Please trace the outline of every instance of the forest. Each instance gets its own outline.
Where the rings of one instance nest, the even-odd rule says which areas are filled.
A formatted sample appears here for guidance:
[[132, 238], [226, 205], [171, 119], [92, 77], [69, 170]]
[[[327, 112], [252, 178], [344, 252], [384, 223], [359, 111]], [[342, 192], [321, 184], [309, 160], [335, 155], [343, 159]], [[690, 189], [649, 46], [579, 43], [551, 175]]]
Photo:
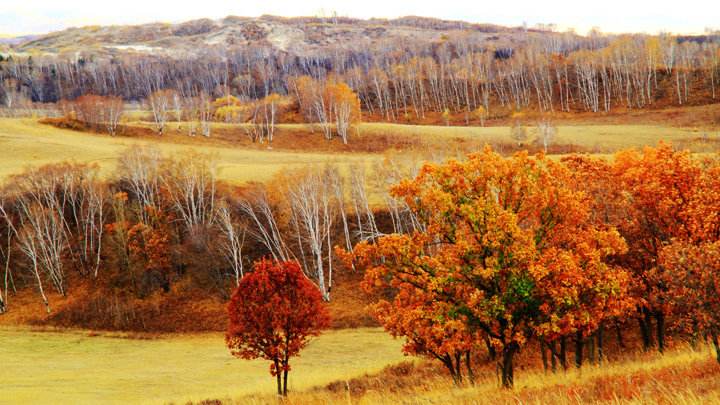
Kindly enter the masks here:
[[[408, 43], [400, 41], [360, 46], [356, 48], [326, 47], [314, 54], [293, 54], [258, 45], [239, 48], [212, 48], [181, 58], [135, 54], [112, 56], [90, 55], [72, 59], [61, 56], [7, 56], [0, 60], [0, 100], [8, 107], [30, 103], [52, 103], [85, 95], [117, 96], [126, 101], [150, 100], [152, 94], [166, 90], [176, 93], [178, 107], [192, 112], [193, 99], [212, 99], [233, 95], [245, 104], [270, 97], [296, 96], [303, 103], [312, 103], [307, 94], [301, 95], [299, 79], [303, 77], [322, 82], [329, 80], [347, 85], [358, 95], [363, 112], [379, 121], [423, 123], [429, 114], [458, 115], [464, 124], [489, 117], [506, 116], [514, 111], [567, 112], [574, 111], [599, 112], [673, 105], [695, 105], [714, 102], [718, 96], [717, 84], [720, 66], [720, 43], [716, 35], [697, 36], [649, 35], [607, 35], [594, 31], [587, 36], [550, 32], [521, 36], [516, 45], [496, 49], [471, 40], [460, 31], [437, 42]], [[313, 123], [321, 118], [305, 115]]]

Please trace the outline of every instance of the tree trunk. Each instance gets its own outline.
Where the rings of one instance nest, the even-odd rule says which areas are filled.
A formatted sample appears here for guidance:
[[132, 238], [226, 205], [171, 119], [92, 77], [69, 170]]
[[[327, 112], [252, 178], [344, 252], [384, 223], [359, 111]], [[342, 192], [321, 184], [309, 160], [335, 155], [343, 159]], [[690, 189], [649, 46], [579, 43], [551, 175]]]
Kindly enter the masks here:
[[577, 331], [575, 339], [575, 365], [577, 369], [581, 368], [583, 359], [583, 336], [581, 331]]
[[492, 345], [490, 341], [488, 336], [483, 336], [486, 346], [488, 350], [488, 355], [490, 360], [493, 361], [496, 359], [497, 355], [495, 348]]
[[461, 370], [462, 362], [462, 354], [458, 352], [455, 356], [455, 372], [457, 380], [458, 385], [462, 385], [463, 381], [462, 380], [462, 368]]
[[471, 360], [471, 352], [469, 351], [465, 353], [465, 361], [468, 374], [468, 379], [471, 385], [475, 385], [475, 375], [472, 367]]
[[[548, 372], [548, 362], [546, 348], [546, 344], [544, 340], [540, 338], [539, 345], [543, 367], [544, 372]], [[551, 355], [552, 357], [552, 352]]]
[[517, 343], [510, 343], [503, 348], [502, 369], [502, 384], [503, 388], [510, 389], [514, 386], [513, 364], [513, 360], [514, 356], [518, 349]]
[[588, 361], [589, 361], [591, 365], [595, 364], [596, 358], [596, 334], [593, 334], [588, 337], [587, 341], [588, 349]]
[[565, 336], [562, 336], [560, 342], [560, 362], [564, 370], [568, 370], [567, 359], [567, 340]]
[[624, 349], [626, 346], [623, 339], [622, 332], [619, 321], [615, 321], [615, 327], [617, 342], [619, 347]]
[[643, 350], [648, 351], [652, 345], [651, 322], [651, 317], [650, 312], [643, 308], [642, 313], [643, 317], [639, 318], [639, 322], [643, 344]]
[[457, 365], [457, 369], [453, 361], [453, 357], [447, 354], [442, 357], [438, 357], [442, 362], [448, 370], [452, 378], [455, 385], [457, 386], [461, 385], [462, 381], [461, 375], [460, 364]]
[[277, 393], [279, 396], [282, 395], [282, 387], [281, 374], [279, 365], [279, 361], [276, 359], [274, 362], [275, 369], [276, 375]]
[[549, 344], [551, 355], [551, 369], [553, 373], [556, 373], [557, 369], [557, 359], [558, 355], [555, 341], [554, 341]]
[[718, 337], [716, 332], [712, 332], [712, 338], [713, 344], [715, 348], [716, 352], [716, 359], [719, 364], [720, 362], [720, 347], [718, 341]]
[[602, 323], [600, 323], [599, 328], [597, 332], [597, 343], [598, 365], [602, 365], [603, 361], [604, 354], [603, 347], [603, 343], [604, 327]]
[[658, 350], [660, 353], [664, 353], [665, 345], [665, 315], [660, 311], [655, 312], [656, 324], [656, 332], [657, 336]]
[[283, 391], [282, 396], [287, 396], [287, 392], [288, 374], [288, 370], [286, 365], [284, 372], [283, 370]]

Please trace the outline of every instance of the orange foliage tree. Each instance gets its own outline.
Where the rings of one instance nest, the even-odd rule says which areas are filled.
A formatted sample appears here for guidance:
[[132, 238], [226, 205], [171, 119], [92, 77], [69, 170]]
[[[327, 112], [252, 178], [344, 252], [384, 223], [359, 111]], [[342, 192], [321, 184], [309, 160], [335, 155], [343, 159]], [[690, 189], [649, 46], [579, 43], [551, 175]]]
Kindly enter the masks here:
[[691, 334], [693, 345], [697, 340], [701, 332], [710, 337], [715, 348], [717, 361], [720, 362], [720, 347], [717, 339], [720, 334], [720, 280], [720, 240], [713, 243], [704, 243], [697, 245], [678, 242], [665, 247], [660, 254], [659, 263], [670, 271], [663, 273], [662, 281], [667, 288], [667, 292], [664, 296], [676, 317], [677, 326], [682, 330]]
[[150, 221], [147, 223], [140, 221], [127, 230], [128, 249], [131, 261], [134, 265], [143, 269], [143, 284], [151, 289], [157, 280], [165, 292], [169, 291], [170, 285], [170, 273], [172, 269], [172, 262], [170, 254], [171, 240], [168, 215], [147, 205], [144, 210], [149, 214]]
[[354, 249], [354, 262], [367, 270], [363, 286], [368, 289], [386, 288], [395, 293], [393, 298], [381, 300], [373, 307], [375, 315], [391, 333], [407, 337], [406, 351], [453, 357], [471, 350], [480, 337], [486, 337], [491, 345], [502, 353], [501, 364], [503, 387], [513, 387], [513, 358], [527, 340], [539, 333], [547, 336], [586, 333], [596, 327], [603, 318], [617, 315], [627, 297], [623, 287], [629, 277], [620, 269], [606, 264], [606, 257], [624, 252], [625, 244], [615, 229], [595, 226], [590, 220], [590, 202], [587, 196], [569, 185], [571, 176], [565, 167], [540, 155], [532, 158], [525, 153], [506, 159], [488, 149], [469, 156], [467, 161], [425, 165], [415, 179], [403, 181], [392, 189], [393, 196], [403, 199], [422, 224], [420, 231], [404, 235], [391, 235], [379, 238], [376, 243], [362, 242]]
[[70, 113], [74, 114], [76, 119], [96, 130], [105, 130], [111, 135], [115, 135], [117, 131], [124, 112], [124, 103], [121, 97], [90, 95], [82, 95], [73, 101], [66, 104], [64, 108], [68, 108]]
[[660, 290], [662, 301], [666, 302], [673, 319], [673, 326], [683, 332], [690, 334], [693, 344], [703, 335], [710, 337], [716, 350], [716, 358], [720, 363], [720, 347], [717, 342], [720, 330], [720, 160], [713, 159], [702, 162], [693, 161], [702, 167], [701, 179], [695, 181], [691, 196], [684, 213], [687, 219], [687, 234], [674, 238], [670, 244], [663, 246], [659, 255], [657, 267], [663, 270], [653, 272], [654, 280], [664, 288]]
[[332, 139], [332, 125], [335, 124], [335, 130], [346, 145], [348, 141], [349, 129], [360, 120], [361, 112], [361, 105], [359, 97], [350, 86], [333, 76], [323, 80], [318, 80], [308, 76], [301, 76], [291, 80], [291, 87], [294, 91], [297, 98], [299, 107], [308, 122], [316, 122], [320, 125], [327, 140]]
[[328, 85], [326, 90], [330, 108], [335, 121], [337, 134], [340, 136], [344, 144], [348, 144], [348, 136], [350, 127], [360, 121], [360, 100], [357, 94], [346, 84], [342, 82], [336, 82]]
[[687, 151], [681, 152], [674, 151], [670, 145], [661, 143], [657, 148], [647, 147], [640, 152], [635, 150], [621, 152], [616, 155], [609, 175], [616, 179], [615, 187], [619, 187], [623, 192], [620, 207], [624, 213], [617, 224], [628, 244], [629, 249], [622, 262], [634, 275], [636, 293], [640, 299], [640, 322], [642, 335], [646, 350], [651, 344], [651, 321], [654, 317], [658, 349], [662, 352], [665, 346], [666, 319], [670, 313], [671, 305], [667, 298], [668, 286], [664, 281], [667, 269], [657, 262], [663, 248], [676, 240], [690, 240], [698, 235], [693, 229], [694, 217], [693, 211], [694, 201], [702, 187], [702, 167]]
[[226, 344], [234, 356], [245, 359], [263, 358], [272, 362], [270, 368], [271, 375], [276, 377], [278, 395], [287, 396], [287, 381], [290, 368], [289, 359], [297, 355], [307, 344], [311, 336], [318, 336], [324, 328], [329, 327], [330, 319], [327, 310], [322, 303], [322, 297], [318, 289], [306, 278], [296, 261], [278, 262], [262, 260], [254, 264], [253, 272], [242, 278], [228, 305], [229, 323], [226, 339]]

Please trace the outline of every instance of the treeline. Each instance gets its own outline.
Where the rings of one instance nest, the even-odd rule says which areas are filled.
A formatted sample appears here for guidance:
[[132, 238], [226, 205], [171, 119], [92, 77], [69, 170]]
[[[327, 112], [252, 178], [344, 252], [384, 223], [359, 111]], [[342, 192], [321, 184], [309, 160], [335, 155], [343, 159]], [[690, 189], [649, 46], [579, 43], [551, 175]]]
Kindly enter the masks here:
[[[386, 167], [367, 168], [360, 166], [350, 168], [348, 176], [341, 176], [339, 168], [331, 166], [284, 175], [267, 185], [255, 184], [239, 188], [217, 181], [215, 162], [211, 156], [189, 153], [177, 158], [162, 156], [156, 149], [133, 147], [120, 157], [115, 175], [109, 180], [101, 179], [97, 166], [72, 163], [56, 164], [30, 169], [7, 180], [0, 190], [0, 257], [3, 267], [0, 289], [0, 313], [12, 309], [12, 293], [24, 288], [34, 288], [50, 314], [53, 294], [70, 297], [79, 286], [98, 292], [102, 298], [93, 304], [97, 314], [84, 314], [90, 318], [111, 312], [112, 297], [142, 300], [158, 294], [176, 294], [183, 289], [224, 300], [238, 283], [251, 263], [263, 257], [300, 263], [304, 272], [317, 286], [325, 300], [330, 300], [337, 262], [333, 249], [336, 244], [348, 249], [361, 240], [374, 240], [379, 234], [406, 231], [412, 225], [402, 204], [381, 192], [374, 201], [369, 193], [404, 175], [397, 162], [389, 158]], [[136, 328], [131, 322], [133, 308], [122, 306], [127, 313], [113, 313], [105, 327]], [[387, 206], [378, 219], [378, 204]]]
[[594, 364], [604, 362], [606, 330], [615, 330], [619, 348], [626, 348], [621, 331], [637, 323], [645, 351], [655, 344], [661, 353], [666, 349], [668, 332], [695, 345], [704, 340], [714, 345], [720, 363], [720, 294], [720, 162], [717, 158], [703, 159], [662, 144], [655, 148], [619, 152], [610, 160], [585, 156], [568, 156], [558, 162], [541, 155], [534, 157], [521, 153], [506, 159], [488, 149], [461, 161], [425, 165], [416, 177], [401, 181], [392, 188], [392, 196], [405, 202], [415, 230], [360, 243], [344, 259], [365, 271], [364, 288], [383, 297], [372, 307], [374, 315], [392, 335], [405, 337], [405, 353], [423, 355], [443, 363], [457, 383], [475, 380], [473, 360], [485, 355], [497, 362], [505, 388], [514, 385], [514, 357], [532, 341], [537, 342], [546, 371], [569, 368], [568, 354], [573, 346], [575, 367], [584, 365], [586, 352]]
[[[177, 91], [170, 89], [159, 90], [151, 93], [144, 102], [155, 132], [160, 135], [164, 134], [170, 122], [175, 122], [178, 132], [184, 126], [189, 136], [203, 135], [210, 138], [212, 130], [211, 122], [244, 123], [243, 130], [252, 142], [272, 143], [277, 123], [287, 114], [301, 115], [306, 122], [316, 123], [327, 141], [337, 136], [347, 145], [351, 131], [360, 120], [361, 115], [359, 98], [347, 84], [332, 78], [322, 81], [305, 76], [292, 79], [293, 96], [282, 96], [274, 92], [258, 100], [243, 99], [230, 95], [214, 99], [209, 94], [202, 92], [196, 97], [184, 97]], [[122, 122], [125, 111], [123, 100], [116, 96], [100, 96], [91, 94], [81, 96], [71, 101], [63, 100], [55, 105], [62, 118], [50, 118], [43, 121], [57, 126], [78, 129], [88, 129], [115, 135], [124, 129]]]
[[380, 119], [420, 121], [429, 113], [463, 114], [467, 122], [477, 115], [492, 116], [518, 110], [607, 112], [616, 109], [709, 103], [717, 99], [717, 83], [720, 70], [720, 44], [715, 36], [690, 37], [634, 35], [606, 36], [595, 33], [582, 37], [569, 33], [519, 33], [519, 41], [512, 47], [496, 48], [471, 40], [469, 35], [455, 32], [438, 42], [390, 42], [378, 44], [363, 43], [351, 50], [343, 48], [324, 48], [316, 53], [305, 55], [291, 54], [260, 45], [238, 49], [210, 49], [178, 59], [147, 55], [127, 55], [108, 58], [93, 56], [70, 60], [57, 57], [12, 57], [0, 62], [0, 102], [10, 108], [30, 102], [46, 103], [73, 99], [88, 94], [117, 96], [127, 101], [148, 99], [155, 92], [172, 88], [185, 100], [205, 96], [213, 99], [232, 95], [242, 100], [260, 100], [273, 94], [297, 96], [296, 79], [304, 75], [323, 82], [330, 77], [348, 84], [359, 97], [363, 111]]

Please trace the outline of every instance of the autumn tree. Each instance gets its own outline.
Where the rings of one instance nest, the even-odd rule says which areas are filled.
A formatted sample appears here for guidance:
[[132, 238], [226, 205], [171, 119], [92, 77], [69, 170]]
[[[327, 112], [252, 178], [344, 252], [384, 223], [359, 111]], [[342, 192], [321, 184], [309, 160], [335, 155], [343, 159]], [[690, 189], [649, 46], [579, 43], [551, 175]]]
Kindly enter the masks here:
[[315, 79], [308, 76], [300, 76], [292, 81], [301, 111], [309, 122], [318, 122], [327, 140], [331, 140], [333, 135], [332, 131], [333, 123], [337, 133], [346, 144], [348, 139], [348, 131], [352, 125], [360, 120], [360, 100], [357, 94], [345, 83], [335, 76], [322, 80]]
[[107, 131], [110, 135], [114, 136], [119, 126], [124, 110], [124, 104], [122, 98], [118, 97], [90, 95], [83, 95], [72, 101], [69, 106], [76, 119], [84, 123], [94, 129]]
[[217, 208], [217, 225], [222, 236], [218, 245], [228, 263], [231, 267], [235, 281], [235, 286], [239, 285], [240, 279], [244, 277], [243, 248], [247, 230], [245, 224], [239, 224], [232, 214], [231, 207], [227, 201], [223, 201]]
[[538, 124], [536, 129], [538, 137], [538, 141], [542, 144], [545, 154], [548, 152], [548, 146], [552, 144], [556, 137], [558, 131], [556, 126], [548, 119], [542, 119]]
[[[393, 300], [381, 300], [377, 306], [391, 306], [393, 318], [402, 316], [404, 310], [414, 310], [405, 306], [405, 289], [410, 289], [413, 295], [429, 295], [433, 304], [428, 315], [437, 318], [444, 317], [463, 325], [471, 336], [487, 336], [491, 345], [501, 353], [502, 386], [513, 387], [514, 357], [529, 338], [546, 331], [578, 332], [580, 326], [592, 328], [595, 321], [577, 315], [587, 312], [576, 289], [563, 280], [578, 279], [610, 297], [621, 298], [618, 286], [627, 279], [621, 275], [615, 278], [613, 269], [606, 265], [607, 256], [623, 252], [625, 244], [613, 228], [596, 228], [588, 221], [589, 203], [586, 196], [568, 185], [569, 173], [567, 169], [541, 155], [535, 158], [521, 153], [507, 160], [487, 149], [481, 153], [470, 155], [467, 161], [425, 165], [415, 179], [403, 181], [392, 189], [394, 195], [404, 200], [424, 225], [410, 234], [382, 236], [374, 243], [362, 242], [355, 247], [354, 259], [366, 269], [365, 284], [399, 291]], [[394, 321], [379, 317], [386, 327], [393, 331]], [[600, 274], [600, 277], [587, 277], [583, 273]]]
[[527, 141], [528, 137], [527, 129], [519, 123], [516, 122], [511, 128], [510, 136], [516, 143], [519, 148], [523, 143]]
[[326, 307], [322, 303], [322, 297], [318, 289], [306, 278], [297, 262], [275, 262], [267, 260], [261, 260], [254, 265], [253, 271], [242, 278], [228, 305], [229, 324], [226, 336], [226, 344], [234, 356], [245, 359], [262, 358], [271, 362], [270, 373], [276, 378], [278, 395], [286, 396], [291, 357], [297, 356], [313, 336], [317, 336], [329, 326], [330, 320]]
[[182, 160], [176, 159], [164, 159], [158, 181], [162, 184], [162, 190], [175, 214], [183, 225], [188, 235], [193, 236], [201, 234], [213, 225], [217, 215], [215, 207], [217, 187], [216, 168], [216, 162], [214, 156], [193, 152], [185, 153]]
[[630, 247], [621, 264], [633, 272], [638, 295], [642, 298], [639, 319], [645, 349], [650, 346], [652, 334], [651, 323], [654, 317], [658, 350], [662, 352], [665, 347], [666, 320], [670, 312], [671, 307], [665, 297], [668, 287], [663, 281], [666, 269], [657, 262], [662, 249], [675, 239], [688, 240], [693, 236], [693, 201], [697, 191], [701, 188], [702, 170], [699, 164], [687, 151], [677, 152], [669, 145], [662, 143], [656, 147], [646, 147], [641, 151], [631, 150], [618, 153], [615, 157], [611, 173], [616, 180], [616, 187], [620, 187], [623, 192], [624, 199], [621, 203], [624, 214], [617, 226]]
[[119, 186], [128, 191], [129, 196], [135, 201], [137, 214], [142, 218], [143, 222], [149, 222], [149, 216], [146, 207], [152, 207], [157, 210], [161, 207], [163, 198], [161, 191], [161, 179], [162, 161], [163, 157], [158, 149], [150, 147], [136, 146], [128, 148], [119, 158], [117, 173]]
[[327, 89], [329, 104], [335, 121], [337, 134], [340, 136], [344, 144], [348, 144], [348, 133], [351, 126], [356, 124], [360, 119], [360, 101], [356, 93], [345, 83], [340, 82], [328, 85]]
[[716, 241], [712, 243], [704, 243], [697, 245], [676, 242], [664, 248], [661, 252], [659, 259], [659, 263], [669, 270], [662, 274], [662, 280], [667, 287], [667, 294], [668, 304], [677, 319], [677, 325], [680, 330], [688, 333], [695, 344], [701, 335], [709, 336], [716, 351], [716, 359], [720, 363], [720, 347], [718, 340], [720, 333], [720, 296], [717, 292], [720, 288], [720, 242]]
[[174, 101], [177, 93], [173, 90], [167, 89], [161, 89], [163, 90], [158, 90], [152, 93], [148, 96], [146, 101], [150, 110], [151, 110], [156, 131], [161, 135], [163, 134], [168, 120], [172, 111]]
[[[307, 274], [317, 280], [317, 285], [324, 299], [330, 301], [333, 278], [332, 255], [332, 236], [339, 206], [344, 201], [338, 201], [338, 195], [334, 187], [337, 174], [329, 167], [322, 171], [309, 171], [298, 176], [288, 178], [286, 194], [290, 199], [291, 224], [295, 232], [301, 259]], [[310, 256], [309, 260], [310, 264], [306, 266], [305, 252]]]
[[480, 121], [481, 126], [484, 127], [485, 125], [485, 120], [487, 119], [488, 113], [485, 107], [481, 105], [476, 108], [473, 113]]
[[[168, 292], [170, 288], [170, 273], [172, 269], [171, 251], [170, 247], [172, 242], [170, 224], [174, 218], [148, 205], [145, 209], [148, 215], [149, 222], [138, 222], [129, 227], [127, 231], [127, 245], [131, 267], [133, 272], [132, 276], [136, 291], [142, 296], [152, 291], [159, 286], [163, 291]], [[136, 268], [140, 274], [135, 274]]]
[[237, 123], [244, 122], [247, 114], [246, 108], [243, 108], [243, 104], [241, 100], [231, 95], [227, 95], [217, 99], [213, 102], [214, 118], [219, 121], [231, 123]]

